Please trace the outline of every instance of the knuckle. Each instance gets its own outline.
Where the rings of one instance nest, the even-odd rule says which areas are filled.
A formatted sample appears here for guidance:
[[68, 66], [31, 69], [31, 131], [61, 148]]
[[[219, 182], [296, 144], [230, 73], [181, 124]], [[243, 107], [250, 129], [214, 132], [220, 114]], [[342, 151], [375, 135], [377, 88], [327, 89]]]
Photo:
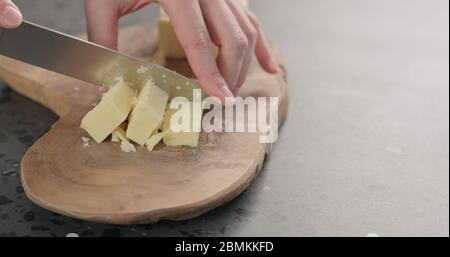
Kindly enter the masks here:
[[249, 13], [248, 16], [252, 22], [256, 30], [258, 30], [260, 27], [260, 23], [261, 25], [259, 18], [255, 15], [253, 13]]
[[248, 49], [249, 45], [249, 40], [246, 35], [242, 32], [238, 33], [237, 33], [232, 42], [233, 46], [233, 50], [235, 53], [235, 54], [239, 55], [243, 53]]
[[221, 72], [217, 70], [215, 71], [206, 72], [203, 76], [199, 76], [199, 79], [207, 82], [207, 84], [213, 88], [220, 88], [225, 87], [227, 86], [221, 73], [219, 73]]
[[252, 20], [254, 23], [259, 24], [260, 24], [260, 21], [258, 17], [252, 13], [250, 13], [249, 16]]
[[218, 71], [212, 71], [214, 72], [210, 72], [208, 75], [210, 80], [215, 81], [220, 81], [222, 78], [222, 76], [220, 72]]
[[222, 75], [221, 75], [220, 71], [216, 70], [212, 71], [206, 71], [200, 72], [197, 74], [196, 74], [199, 80], [203, 81], [207, 81], [208, 84], [212, 85], [216, 85], [220, 84], [223, 79]]
[[202, 51], [203, 51], [210, 48], [211, 44], [211, 41], [203, 38], [199, 38], [199, 39], [187, 44], [185, 48], [187, 52]]
[[249, 43], [249, 45], [252, 45], [256, 43], [258, 35], [258, 31], [254, 27], [250, 27], [248, 30], [247, 35]]
[[212, 46], [212, 42], [207, 31], [203, 29], [199, 29], [198, 31], [197, 38], [191, 42], [186, 43], [184, 47], [188, 52], [199, 51], [209, 50]]
[[210, 48], [211, 42], [211, 41], [206, 39], [200, 38], [196, 40], [189, 44], [188, 44], [186, 48], [188, 52], [199, 51], [203, 51]]

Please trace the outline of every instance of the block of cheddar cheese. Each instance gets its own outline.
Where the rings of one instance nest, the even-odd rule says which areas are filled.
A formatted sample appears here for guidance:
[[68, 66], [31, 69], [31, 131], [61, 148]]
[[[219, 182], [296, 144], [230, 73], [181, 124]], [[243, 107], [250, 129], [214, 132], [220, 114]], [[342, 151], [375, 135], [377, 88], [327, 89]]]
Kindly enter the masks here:
[[180, 59], [185, 58], [185, 53], [181, 45], [178, 40], [171, 23], [169, 17], [161, 7], [160, 17], [158, 22], [159, 32], [159, 45], [162, 50], [167, 58], [176, 59]]
[[200, 128], [202, 120], [202, 108], [194, 108], [194, 106], [191, 102], [190, 106], [191, 106], [189, 118], [190, 118], [189, 127], [189, 132], [175, 132], [171, 127], [172, 117], [178, 112], [182, 110], [178, 109], [167, 109], [164, 120], [162, 129], [164, 134], [163, 139], [165, 146], [184, 146], [197, 147], [200, 133], [196, 132], [194, 128]]
[[135, 93], [125, 81], [119, 81], [116, 85], [109, 90], [102, 98], [100, 102], [89, 112], [86, 115], [82, 120], [81, 124], [81, 128], [88, 132], [91, 137], [98, 143], [100, 143], [106, 139], [116, 128], [126, 120], [132, 108], [133, 99], [135, 98]]
[[147, 142], [152, 134], [159, 126], [163, 120], [165, 111], [169, 96], [164, 90], [155, 85], [153, 81], [148, 81], [142, 89], [139, 94], [137, 102], [131, 113], [126, 134], [127, 138], [142, 146]]

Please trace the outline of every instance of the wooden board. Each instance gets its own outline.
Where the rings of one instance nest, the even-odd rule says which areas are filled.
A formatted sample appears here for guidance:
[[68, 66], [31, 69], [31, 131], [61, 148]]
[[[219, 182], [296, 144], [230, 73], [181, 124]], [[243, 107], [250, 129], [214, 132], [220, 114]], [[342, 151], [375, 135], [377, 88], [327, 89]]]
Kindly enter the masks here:
[[[144, 148], [139, 148], [137, 153], [123, 153], [118, 144], [108, 143], [94, 144], [84, 149], [81, 137], [87, 134], [79, 127], [81, 119], [99, 98], [98, 88], [92, 85], [0, 56], [0, 75], [13, 89], [53, 110], [61, 118], [53, 126], [50, 131], [37, 141], [27, 152], [22, 160], [21, 177], [24, 189], [30, 200], [42, 207], [61, 214], [85, 220], [117, 224], [148, 223], [164, 220], [181, 220], [196, 217], [236, 197], [249, 185], [261, 169], [266, 154], [270, 153], [271, 145], [260, 144], [257, 133], [202, 133], [200, 145], [197, 149], [159, 146], [156, 151], [150, 153]], [[279, 63], [282, 70], [278, 75], [268, 75], [255, 62], [247, 81], [240, 93], [241, 96], [279, 96], [279, 124], [285, 119], [288, 105], [287, 86], [283, 64]], [[135, 26], [121, 30], [120, 43], [122, 50], [136, 56], [148, 56], [157, 49], [157, 34], [154, 27]], [[187, 62], [168, 62], [168, 66], [182, 73], [190, 74]]]

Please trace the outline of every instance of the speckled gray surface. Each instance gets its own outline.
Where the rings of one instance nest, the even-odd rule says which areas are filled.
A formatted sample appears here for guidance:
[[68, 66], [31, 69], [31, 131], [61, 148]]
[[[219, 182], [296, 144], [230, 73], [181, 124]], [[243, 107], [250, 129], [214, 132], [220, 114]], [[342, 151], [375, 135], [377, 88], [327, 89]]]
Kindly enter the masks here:
[[[259, 0], [253, 2], [253, 8], [260, 17], [269, 35], [278, 43], [285, 54], [291, 89], [291, 105], [289, 119], [281, 130], [280, 138], [261, 174], [246, 192], [233, 201], [199, 218], [182, 222], [165, 222], [144, 226], [115, 226], [83, 222], [51, 213], [32, 204], [24, 195], [18, 174], [20, 160], [27, 148], [48, 130], [57, 117], [41, 106], [13, 92], [4, 85], [0, 85], [0, 236], [64, 236], [71, 232], [86, 236], [116, 235], [126, 236], [363, 236], [369, 233], [376, 233], [382, 236], [449, 235], [449, 171], [448, 26], [448, 0], [287, 0], [279, 1]], [[84, 30], [81, 1], [48, 0], [44, 1], [19, 0], [18, 3], [27, 19], [70, 33], [78, 33]], [[124, 20], [123, 25], [151, 18], [155, 12], [150, 8]]]

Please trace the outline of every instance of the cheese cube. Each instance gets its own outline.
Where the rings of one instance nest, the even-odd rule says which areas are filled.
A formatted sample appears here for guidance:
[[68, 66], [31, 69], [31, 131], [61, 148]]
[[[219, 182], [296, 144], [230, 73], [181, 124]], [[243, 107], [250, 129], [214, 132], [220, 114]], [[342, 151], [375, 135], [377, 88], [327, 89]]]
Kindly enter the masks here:
[[130, 116], [126, 136], [133, 141], [142, 146], [146, 143], [152, 134], [159, 126], [164, 117], [164, 111], [165, 111], [169, 96], [166, 92], [155, 85], [152, 81], [148, 81], [139, 94], [137, 102]]
[[193, 108], [194, 105], [191, 102], [190, 127], [190, 132], [176, 132], [172, 130], [170, 125], [173, 115], [179, 111], [182, 111], [179, 109], [168, 109], [166, 112], [164, 121], [163, 126], [163, 132], [166, 134], [163, 136], [163, 140], [166, 146], [186, 146], [197, 147], [199, 139], [200, 132], [194, 132], [194, 127], [200, 128], [202, 120], [202, 108]]
[[126, 120], [132, 108], [133, 99], [135, 95], [133, 90], [129, 87], [127, 83], [123, 81], [119, 81], [117, 85], [111, 88], [102, 98], [99, 104], [94, 107], [82, 120], [81, 127], [88, 132], [91, 137], [98, 143], [100, 143], [106, 139], [120, 124]]

